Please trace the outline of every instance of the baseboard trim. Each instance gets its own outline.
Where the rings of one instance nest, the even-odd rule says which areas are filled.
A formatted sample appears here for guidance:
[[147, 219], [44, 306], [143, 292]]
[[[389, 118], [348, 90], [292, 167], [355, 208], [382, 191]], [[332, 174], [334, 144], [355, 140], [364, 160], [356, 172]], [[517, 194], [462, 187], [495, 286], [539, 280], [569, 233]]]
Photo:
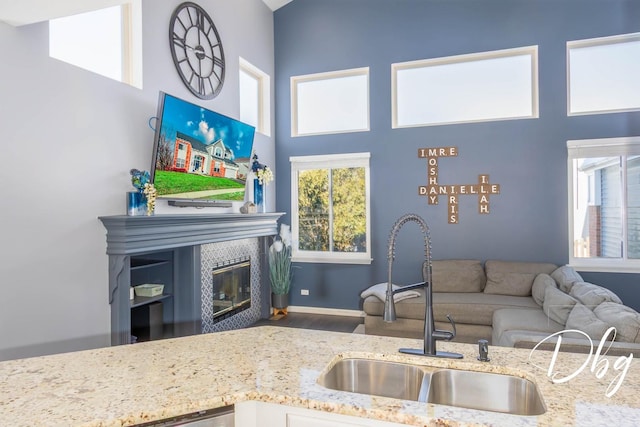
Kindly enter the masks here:
[[333, 315], [337, 316], [358, 317], [364, 317], [365, 313], [360, 310], [339, 309], [331, 308], [315, 307], [307, 306], [288, 306], [286, 310], [290, 313], [305, 313], [310, 314]]

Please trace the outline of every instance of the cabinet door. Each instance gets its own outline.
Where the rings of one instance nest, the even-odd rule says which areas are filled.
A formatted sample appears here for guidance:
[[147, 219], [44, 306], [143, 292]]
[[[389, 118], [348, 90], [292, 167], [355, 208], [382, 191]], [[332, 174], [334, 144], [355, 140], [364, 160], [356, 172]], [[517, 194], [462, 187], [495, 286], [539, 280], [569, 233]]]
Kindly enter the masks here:
[[400, 424], [332, 413], [315, 410], [261, 402], [250, 401], [235, 403], [235, 419], [236, 427], [398, 427]]
[[[286, 419], [287, 422], [286, 427], [363, 427], [369, 425], [360, 423], [356, 424], [340, 421], [335, 419], [329, 420], [316, 417], [316, 413], [312, 418], [312, 416], [293, 414], [288, 413]], [[322, 412], [318, 411], [318, 416], [322, 416]]]

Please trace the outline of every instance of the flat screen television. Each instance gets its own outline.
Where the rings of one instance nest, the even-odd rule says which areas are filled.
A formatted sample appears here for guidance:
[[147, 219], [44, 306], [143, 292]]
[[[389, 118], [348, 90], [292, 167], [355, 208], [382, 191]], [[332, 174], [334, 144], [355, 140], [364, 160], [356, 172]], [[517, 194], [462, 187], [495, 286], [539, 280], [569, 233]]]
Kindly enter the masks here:
[[[251, 169], [251, 156], [255, 130], [252, 126], [160, 91], [158, 102], [157, 117], [154, 138], [153, 156], [150, 177], [156, 188], [158, 197], [175, 201], [200, 201], [202, 205], [229, 205], [231, 201], [242, 201], [245, 197], [246, 180]], [[178, 205], [187, 206], [190, 204], [184, 203]], [[193, 202], [194, 206], [201, 205]]]

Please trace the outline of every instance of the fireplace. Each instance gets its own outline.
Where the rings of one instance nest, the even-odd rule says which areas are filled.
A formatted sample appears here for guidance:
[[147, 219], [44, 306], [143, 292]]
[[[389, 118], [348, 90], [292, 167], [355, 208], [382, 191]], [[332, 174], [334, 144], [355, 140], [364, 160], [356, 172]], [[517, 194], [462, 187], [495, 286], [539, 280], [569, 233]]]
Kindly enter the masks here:
[[212, 294], [213, 316], [212, 323], [216, 323], [222, 320], [230, 317], [251, 307], [251, 261], [249, 257], [242, 259], [235, 259], [215, 264], [212, 271]]
[[[261, 317], [269, 314], [268, 282], [260, 279], [266, 274], [266, 251], [268, 238], [277, 234], [277, 221], [283, 213], [244, 214], [236, 213], [199, 213], [144, 216], [128, 216], [122, 215], [99, 217], [106, 229], [107, 251], [109, 258], [109, 302], [111, 309], [111, 345], [129, 344], [131, 340], [131, 312], [135, 303], [130, 300], [130, 291], [132, 284], [132, 274], [138, 274], [131, 258], [151, 256], [155, 259], [157, 253], [170, 251], [172, 255], [171, 261], [150, 264], [170, 271], [165, 278], [165, 295], [155, 297], [162, 299], [167, 325], [173, 329], [175, 336], [214, 332], [245, 327], [253, 323]], [[249, 303], [240, 307], [242, 311], [227, 317], [226, 312], [221, 314], [220, 319], [213, 325], [213, 266], [231, 260], [242, 260], [249, 259], [250, 290]], [[219, 305], [229, 297], [221, 298], [218, 290]], [[155, 278], [143, 279], [151, 283]], [[240, 305], [234, 298], [234, 305]]]

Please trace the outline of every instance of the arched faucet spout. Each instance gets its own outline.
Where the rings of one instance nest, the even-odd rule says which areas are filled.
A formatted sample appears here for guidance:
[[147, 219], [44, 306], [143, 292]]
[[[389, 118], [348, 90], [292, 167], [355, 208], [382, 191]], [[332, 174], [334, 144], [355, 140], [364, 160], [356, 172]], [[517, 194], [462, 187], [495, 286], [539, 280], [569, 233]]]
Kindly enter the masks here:
[[[383, 316], [384, 322], [392, 322], [396, 320], [394, 293], [425, 287], [425, 312], [424, 335], [424, 349], [407, 349], [401, 348], [400, 352], [419, 355], [454, 358], [462, 358], [462, 354], [436, 351], [436, 340], [450, 340], [454, 338], [456, 333], [454, 321], [447, 314], [447, 317], [452, 325], [453, 331], [436, 330], [434, 325], [432, 301], [432, 269], [431, 242], [429, 228], [425, 220], [416, 214], [405, 214], [396, 221], [392, 227], [390, 234], [388, 248], [388, 277]], [[422, 274], [423, 282], [393, 289], [392, 283], [392, 268], [395, 257], [395, 240], [401, 228], [409, 221], [417, 222], [424, 236], [425, 258], [422, 268]]]

